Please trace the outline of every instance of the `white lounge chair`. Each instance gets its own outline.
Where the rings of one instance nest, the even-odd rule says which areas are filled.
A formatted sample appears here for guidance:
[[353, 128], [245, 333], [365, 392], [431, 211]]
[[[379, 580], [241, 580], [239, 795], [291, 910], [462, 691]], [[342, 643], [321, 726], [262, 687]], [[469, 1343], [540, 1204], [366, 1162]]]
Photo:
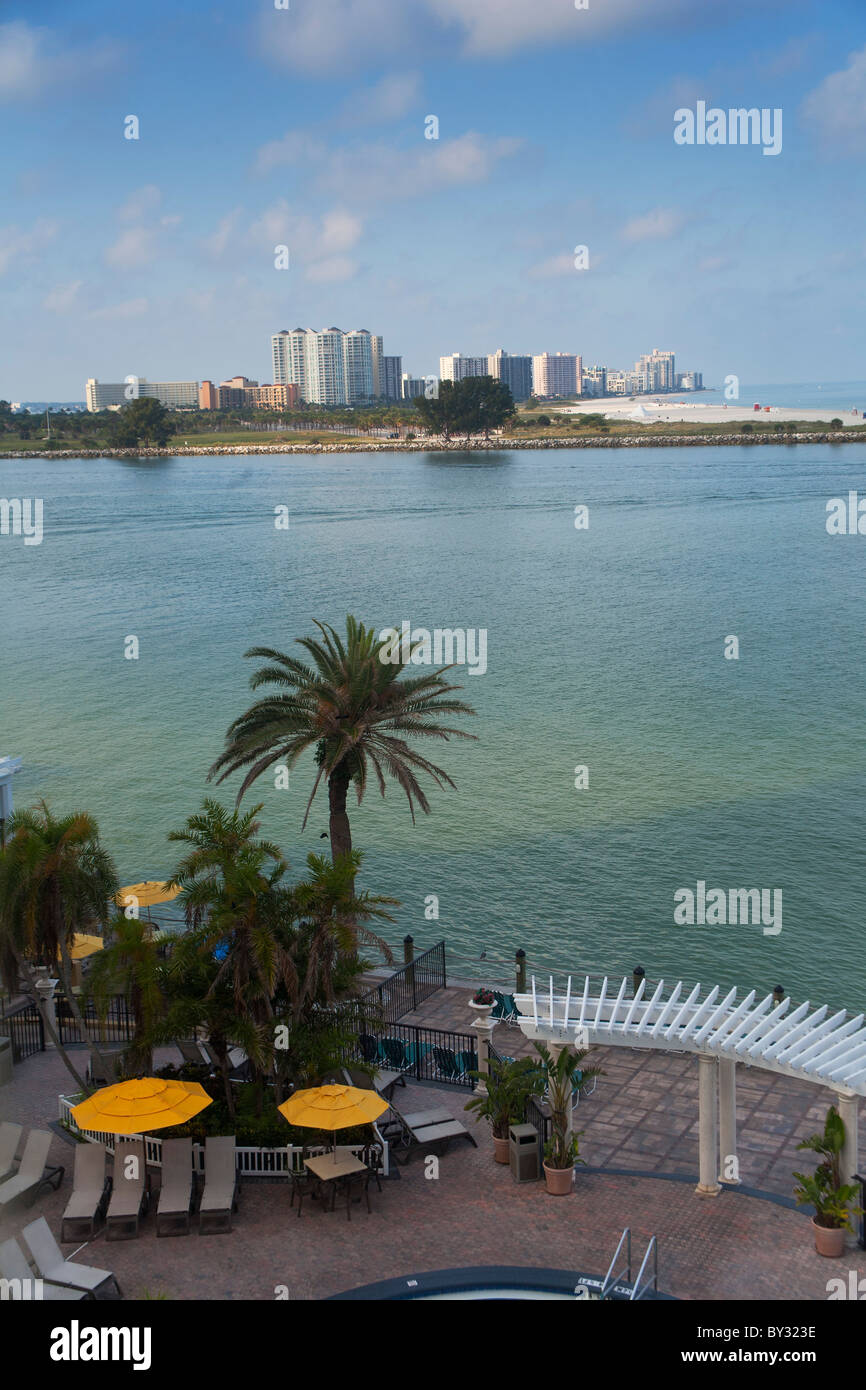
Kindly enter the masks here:
[[235, 1136], [208, 1137], [205, 1149], [205, 1185], [199, 1208], [199, 1234], [230, 1232], [232, 1228], [232, 1213], [237, 1210], [239, 1186], [236, 1169]]
[[[106, 1214], [105, 1240], [129, 1239], [138, 1236], [139, 1219], [147, 1210], [150, 1193], [143, 1139], [119, 1142], [115, 1152], [111, 1197]], [[129, 1166], [133, 1171], [133, 1176], [126, 1176]], [[135, 1165], [130, 1165], [129, 1160], [135, 1158]]]
[[47, 1165], [47, 1158], [53, 1136], [49, 1131], [34, 1128], [29, 1134], [17, 1173], [0, 1184], [0, 1207], [7, 1205], [20, 1196], [30, 1193], [32, 1202], [44, 1184], [52, 1184], [57, 1191], [65, 1171], [65, 1167]]
[[192, 1143], [190, 1138], [164, 1139], [162, 1145], [162, 1178], [156, 1216], [157, 1236], [188, 1234], [190, 1229], [190, 1213], [193, 1202]]
[[120, 1286], [113, 1272], [88, 1266], [65, 1259], [45, 1219], [39, 1218], [24, 1228], [22, 1234], [39, 1274], [43, 1279], [72, 1288], [85, 1290], [97, 1297], [100, 1291], [113, 1283], [118, 1296], [122, 1296]]
[[[63, 1286], [47, 1281], [33, 1271], [16, 1240], [10, 1239], [0, 1245], [0, 1276], [6, 1283], [7, 1297], [14, 1301], [80, 1301], [93, 1296], [87, 1291]], [[41, 1280], [42, 1285], [38, 1298], [34, 1286], [37, 1279]]]
[[112, 1180], [106, 1174], [106, 1151], [101, 1145], [85, 1142], [79, 1144], [76, 1150], [72, 1193], [63, 1214], [61, 1225], [61, 1241], [66, 1242], [89, 1240], [95, 1235], [98, 1223], [104, 1216], [111, 1192]]

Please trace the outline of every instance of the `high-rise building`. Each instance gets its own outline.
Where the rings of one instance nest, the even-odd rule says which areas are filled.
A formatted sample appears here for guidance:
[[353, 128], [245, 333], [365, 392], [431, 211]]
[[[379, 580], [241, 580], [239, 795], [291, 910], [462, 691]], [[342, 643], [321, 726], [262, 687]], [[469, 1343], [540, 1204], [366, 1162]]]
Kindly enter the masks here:
[[375, 353], [375, 372], [374, 367], [374, 349], [372, 335], [366, 330], [355, 330], [342, 334], [343, 370], [345, 397], [344, 403], [351, 404], [368, 401], [379, 396], [378, 384], [381, 357], [378, 348], [381, 344], [380, 338]]
[[218, 390], [210, 380], [203, 380], [199, 389], [199, 410], [211, 410], [219, 408], [219, 401]]
[[87, 410], [91, 412], [120, 407], [137, 398], [150, 398], [159, 400], [164, 406], [174, 409], [197, 408], [199, 395], [199, 385], [198, 381], [180, 382], [151, 382], [142, 377], [129, 376], [125, 381], [118, 383], [106, 383], [90, 378], [86, 383], [86, 394]]
[[378, 396], [388, 401], [398, 401], [402, 399], [402, 356], [381, 356]]
[[488, 357], [467, 357], [457, 353], [440, 357], [440, 380], [455, 382], [470, 377], [475, 377], [488, 375]]
[[578, 355], [559, 352], [555, 354], [546, 353], [534, 356], [532, 360], [532, 393], [539, 398], [570, 397], [581, 393], [582, 358]]
[[701, 372], [693, 371], [687, 371], [677, 375], [677, 387], [682, 390], [687, 391], [699, 391], [703, 389], [703, 377]]
[[382, 337], [365, 330], [344, 331], [334, 327], [322, 331], [308, 329], [282, 330], [271, 338], [274, 384], [297, 386], [301, 401], [318, 404], [341, 405], [367, 402], [385, 395], [389, 369], [383, 351]]
[[424, 396], [427, 384], [425, 378], [414, 378], [409, 375], [404, 373], [401, 379], [401, 398], [404, 400], [410, 400], [420, 396]]
[[217, 388], [211, 381], [203, 381], [199, 391], [199, 409], [204, 410], [241, 408], [272, 409], [294, 408], [298, 403], [297, 387], [290, 385], [259, 384], [247, 378], [240, 376], [224, 382]]
[[532, 360], [531, 356], [512, 355], [501, 349], [488, 357], [488, 374], [509, 386], [515, 403], [527, 400], [532, 393]]
[[647, 392], [675, 390], [676, 386], [675, 355], [673, 352], [654, 349], [652, 353], [643, 355], [635, 364], [635, 375], [641, 379], [642, 384], [639, 389]]
[[583, 396], [597, 397], [607, 395], [607, 369], [603, 366], [596, 366], [582, 370], [582, 392]]

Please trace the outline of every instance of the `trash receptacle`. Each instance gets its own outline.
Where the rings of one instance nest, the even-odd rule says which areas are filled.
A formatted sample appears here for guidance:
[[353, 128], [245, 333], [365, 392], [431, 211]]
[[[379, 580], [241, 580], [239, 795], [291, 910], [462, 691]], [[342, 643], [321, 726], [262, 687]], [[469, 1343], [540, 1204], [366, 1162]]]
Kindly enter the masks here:
[[0, 1086], [11, 1083], [13, 1073], [12, 1040], [6, 1036], [0, 1036]]
[[540, 1178], [539, 1149], [539, 1136], [535, 1126], [528, 1124], [517, 1124], [509, 1127], [509, 1160], [513, 1180], [517, 1182], [536, 1181]]

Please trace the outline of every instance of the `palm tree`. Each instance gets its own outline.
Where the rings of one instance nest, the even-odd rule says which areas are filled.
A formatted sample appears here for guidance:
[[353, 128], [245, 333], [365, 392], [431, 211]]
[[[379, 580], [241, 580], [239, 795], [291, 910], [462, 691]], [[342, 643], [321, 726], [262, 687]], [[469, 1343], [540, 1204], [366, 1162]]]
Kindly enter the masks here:
[[[9, 823], [10, 834], [0, 860], [0, 930], [3, 939], [4, 973], [8, 979], [13, 962], [19, 968], [39, 1008], [39, 996], [30, 967], [31, 960], [54, 970], [58, 960], [65, 996], [84, 1041], [99, 1056], [99, 1051], [82, 1016], [71, 983], [72, 974], [69, 947], [75, 933], [92, 924], [106, 925], [119, 881], [112, 860], [99, 843], [97, 822], [87, 812], [74, 812], [56, 818], [43, 799], [33, 809], [14, 813]], [[64, 1051], [60, 1049], [69, 1070], [81, 1082]], [[48, 1031], [57, 1046], [57, 1035], [49, 1023]], [[43, 1023], [48, 1023], [45, 1011], [40, 1007]]]
[[161, 984], [161, 963], [150, 923], [137, 918], [129, 919], [122, 913], [116, 916], [112, 925], [111, 943], [93, 959], [88, 979], [88, 991], [101, 1015], [105, 1013], [112, 997], [121, 994], [128, 1000], [134, 1024], [134, 1038], [126, 1053], [128, 1071], [133, 1074], [145, 1074], [151, 1071], [153, 1037], [164, 1012]]
[[460, 687], [448, 684], [442, 677], [449, 666], [425, 675], [398, 680], [405, 663], [382, 659], [388, 640], [377, 640], [374, 632], [348, 615], [345, 642], [331, 626], [315, 621], [323, 637], [296, 639], [309, 655], [312, 665], [271, 648], [253, 647], [245, 656], [269, 661], [250, 678], [253, 689], [272, 684], [278, 691], [258, 701], [228, 727], [225, 749], [207, 775], [221, 781], [240, 768], [248, 768], [238, 793], [237, 805], [252, 783], [276, 762], [292, 766], [307, 749], [314, 748], [319, 769], [306, 807], [304, 827], [322, 778], [327, 780], [330, 816], [330, 841], [333, 863], [353, 849], [346, 805], [349, 785], [353, 780], [360, 805], [371, 767], [384, 797], [387, 776], [394, 779], [406, 795], [414, 823], [416, 805], [426, 814], [431, 808], [415, 773], [426, 773], [439, 786], [455, 786], [446, 772], [409, 746], [407, 739], [473, 737], [465, 731], [437, 723], [437, 715], [474, 715], [472, 707], [449, 696]]

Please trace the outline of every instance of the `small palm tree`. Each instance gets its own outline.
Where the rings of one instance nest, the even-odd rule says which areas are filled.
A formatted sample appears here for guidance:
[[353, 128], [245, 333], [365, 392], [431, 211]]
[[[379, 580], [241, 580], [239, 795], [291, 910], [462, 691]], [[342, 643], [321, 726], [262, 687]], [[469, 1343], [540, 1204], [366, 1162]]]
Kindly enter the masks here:
[[[59, 965], [65, 996], [84, 1042], [99, 1056], [99, 1051], [82, 1016], [71, 984], [72, 974], [69, 947], [76, 932], [94, 924], [107, 925], [119, 881], [112, 860], [100, 843], [96, 821], [87, 812], [74, 812], [56, 818], [42, 800], [32, 809], [14, 813], [9, 823], [10, 834], [0, 858], [0, 931], [4, 960], [4, 977], [9, 978], [13, 964], [20, 970], [38, 1007], [41, 1003], [30, 968], [30, 961], [55, 969]], [[78, 1082], [82, 1080], [61, 1047], [66, 1065]], [[41, 1006], [40, 1011], [56, 1046], [58, 1040]]]
[[292, 767], [306, 750], [314, 748], [319, 769], [304, 814], [304, 827], [321, 781], [327, 780], [332, 861], [352, 851], [351, 829], [346, 808], [349, 785], [354, 782], [359, 805], [363, 797], [371, 770], [384, 797], [387, 777], [396, 781], [406, 796], [414, 823], [416, 806], [426, 814], [431, 810], [417, 773], [427, 774], [438, 786], [455, 786], [448, 774], [410, 746], [408, 740], [475, 736], [438, 722], [439, 715], [474, 715], [471, 706], [450, 697], [459, 688], [443, 680], [445, 668], [420, 676], [398, 680], [405, 663], [382, 659], [388, 643], [349, 615], [344, 641], [332, 626], [316, 622], [323, 639], [297, 638], [311, 660], [312, 665], [268, 647], [251, 648], [245, 656], [269, 662], [250, 678], [253, 690], [269, 684], [278, 690], [253, 705], [228, 727], [225, 750], [207, 774], [221, 781], [239, 769], [247, 769], [238, 794], [238, 805], [251, 784], [276, 762]]

